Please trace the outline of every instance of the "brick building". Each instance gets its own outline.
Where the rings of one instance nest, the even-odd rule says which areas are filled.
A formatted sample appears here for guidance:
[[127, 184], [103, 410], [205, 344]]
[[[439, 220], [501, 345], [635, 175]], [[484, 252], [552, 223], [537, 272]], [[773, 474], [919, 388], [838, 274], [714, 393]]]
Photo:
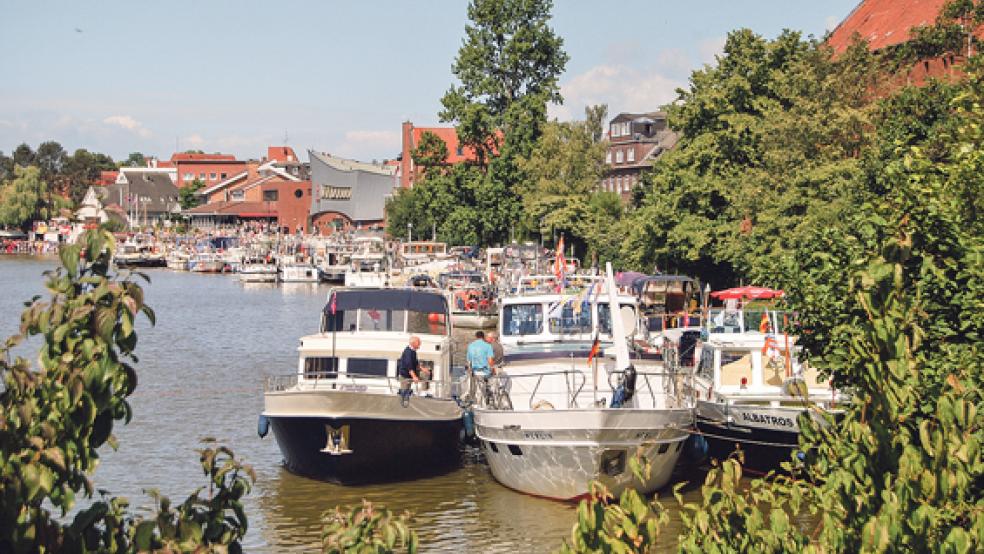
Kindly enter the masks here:
[[169, 161], [159, 161], [154, 163], [158, 167], [168, 167], [176, 169], [176, 185], [181, 188], [197, 179], [203, 182], [206, 187], [216, 184], [227, 179], [231, 176], [243, 172], [246, 167], [246, 161], [238, 160], [233, 155], [219, 154], [174, 153]]
[[608, 169], [600, 184], [601, 190], [619, 193], [625, 202], [631, 198], [632, 191], [639, 183], [642, 172], [650, 168], [653, 162], [664, 152], [674, 147], [678, 139], [678, 135], [667, 127], [667, 118], [665, 112], [650, 112], [646, 113], [620, 113], [610, 121], [608, 149], [606, 153], [606, 162]]
[[[862, 0], [831, 33], [826, 42], [837, 54], [844, 52], [857, 37], [867, 41], [872, 50], [882, 50], [894, 48], [908, 41], [912, 35], [911, 30], [916, 27], [933, 25], [948, 0]], [[959, 74], [958, 66], [966, 60], [967, 51], [919, 60], [893, 85], [920, 84], [931, 78], [947, 78]], [[973, 34], [979, 38], [984, 38], [984, 28], [978, 27]]]
[[412, 158], [412, 152], [420, 143], [424, 133], [429, 132], [439, 137], [447, 147], [448, 154], [447, 163], [454, 164], [477, 160], [477, 155], [473, 148], [464, 146], [460, 144], [454, 127], [416, 127], [410, 120], [402, 123], [402, 146], [399, 161], [400, 187], [409, 188], [413, 186], [414, 182], [420, 178], [420, 168], [415, 167]]

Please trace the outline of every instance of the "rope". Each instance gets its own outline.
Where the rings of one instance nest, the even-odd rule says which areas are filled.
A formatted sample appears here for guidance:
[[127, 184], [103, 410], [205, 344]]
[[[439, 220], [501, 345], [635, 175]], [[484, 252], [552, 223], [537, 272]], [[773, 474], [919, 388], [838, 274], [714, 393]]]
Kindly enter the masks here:
[[[699, 430], [687, 430], [685, 431], [691, 434], [700, 435], [707, 437], [715, 438], [732, 442], [737, 442], [765, 446], [787, 448], [795, 448], [799, 445], [792, 445], [785, 443], [779, 443], [764, 441], [760, 441], [745, 439], [741, 439], [708, 433], [703, 432]], [[718, 422], [710, 422], [713, 423], [720, 423]]]

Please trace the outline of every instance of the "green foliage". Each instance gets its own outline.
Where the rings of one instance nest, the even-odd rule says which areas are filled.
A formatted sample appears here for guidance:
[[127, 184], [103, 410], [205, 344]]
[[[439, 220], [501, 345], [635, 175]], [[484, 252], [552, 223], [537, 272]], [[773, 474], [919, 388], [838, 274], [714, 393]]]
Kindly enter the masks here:
[[182, 209], [189, 209], [199, 205], [200, 201], [199, 197], [197, 195], [198, 192], [205, 187], [205, 183], [201, 180], [196, 178], [196, 179], [182, 187], [179, 191], [179, 203]]
[[543, 133], [531, 155], [519, 162], [520, 169], [530, 178], [520, 189], [525, 226], [546, 237], [564, 234], [568, 244], [573, 244], [578, 255], [613, 254], [604, 247], [613, 243], [612, 227], [621, 219], [622, 207], [617, 195], [598, 191], [598, 185], [606, 168], [604, 161], [606, 145], [594, 140], [593, 133], [587, 122], [550, 122], [544, 125]]
[[458, 164], [440, 172], [429, 172], [424, 180], [410, 189], [401, 189], [387, 204], [387, 230], [390, 235], [399, 237], [406, 236], [407, 224], [411, 223], [416, 235], [426, 234], [436, 227], [437, 239], [451, 244], [468, 245], [478, 244], [486, 233], [492, 233], [488, 214], [481, 211], [482, 202], [495, 200], [483, 195], [488, 192], [487, 175], [477, 168], [466, 164]]
[[[60, 253], [61, 267], [46, 273], [49, 300], [32, 299], [21, 316], [20, 333], [4, 342], [0, 366], [4, 387], [0, 397], [0, 527], [0, 552], [73, 551], [142, 551], [150, 549], [237, 551], [247, 523], [240, 501], [254, 479], [251, 470], [234, 459], [231, 452], [223, 448], [201, 450], [202, 467], [209, 478], [208, 498], [195, 493], [175, 511], [166, 498], [154, 494], [160, 505], [156, 517], [146, 520], [126, 515], [127, 501], [100, 493], [103, 497], [79, 511], [70, 524], [63, 523], [50, 509], [57, 509], [63, 518], [81, 498], [90, 499], [96, 489], [90, 477], [99, 460], [99, 448], [105, 444], [116, 447], [113, 427], [117, 421], [128, 422], [133, 414], [128, 399], [137, 385], [134, 326], [140, 313], [154, 323], [154, 312], [144, 304], [143, 289], [128, 274], [121, 276], [110, 274], [115, 243], [108, 231], [87, 231], [76, 245], [65, 246]], [[43, 339], [35, 368], [21, 356], [10, 362], [11, 350], [32, 335]]]
[[420, 143], [411, 153], [412, 159], [416, 165], [422, 167], [424, 171], [446, 165], [449, 154], [446, 143], [439, 136], [429, 131], [425, 131], [421, 136]]
[[28, 167], [14, 166], [14, 179], [4, 184], [0, 190], [0, 225], [18, 227], [26, 231], [30, 228], [33, 221], [46, 219], [52, 215], [51, 196], [48, 184], [41, 179], [38, 167], [34, 166]]
[[129, 167], [146, 167], [146, 159], [144, 155], [140, 152], [133, 152], [129, 154], [126, 160], [121, 163], [121, 168], [122, 166]]
[[344, 513], [340, 508], [327, 512], [323, 516], [322, 549], [326, 554], [379, 554], [399, 552], [410, 554], [417, 552], [418, 540], [416, 533], [409, 527], [410, 515], [406, 513], [396, 517], [386, 508], [374, 508], [372, 503], [364, 500], [361, 506], [352, 508], [348, 513]]

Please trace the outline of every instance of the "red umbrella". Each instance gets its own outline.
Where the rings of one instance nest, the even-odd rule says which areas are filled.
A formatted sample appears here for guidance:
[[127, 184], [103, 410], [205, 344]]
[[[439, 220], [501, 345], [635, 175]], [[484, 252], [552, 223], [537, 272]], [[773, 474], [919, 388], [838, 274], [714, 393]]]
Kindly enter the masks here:
[[772, 289], [764, 287], [748, 286], [741, 287], [712, 292], [711, 296], [720, 300], [749, 298], [750, 299], [770, 299], [784, 296], [784, 291]]

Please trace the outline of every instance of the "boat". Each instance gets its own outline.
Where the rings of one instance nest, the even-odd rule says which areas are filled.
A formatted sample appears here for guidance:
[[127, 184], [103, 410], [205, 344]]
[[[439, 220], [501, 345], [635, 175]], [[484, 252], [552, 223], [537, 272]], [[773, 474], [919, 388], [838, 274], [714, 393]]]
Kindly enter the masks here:
[[[488, 390], [482, 391], [473, 410], [476, 431], [494, 478], [507, 487], [531, 495], [570, 502], [590, 495], [595, 480], [617, 495], [629, 488], [648, 494], [666, 485], [694, 425], [693, 401], [678, 384], [683, 377], [663, 371], [659, 365], [638, 370], [629, 358], [626, 330], [633, 330], [636, 321], [635, 298], [616, 293], [609, 265], [609, 280], [605, 291], [599, 281], [591, 284], [588, 290], [570, 296], [564, 293], [523, 295], [502, 299], [500, 332], [505, 350], [505, 363], [498, 376], [490, 378]], [[631, 471], [629, 461], [638, 451], [650, 462], [652, 471], [640, 482]], [[602, 368], [596, 353], [605, 341], [613, 355]]]
[[386, 252], [386, 244], [382, 237], [372, 236], [358, 237], [353, 240], [354, 251], [350, 257], [350, 263], [344, 277], [344, 286], [349, 287], [367, 287], [372, 288], [389, 286], [390, 282], [387, 270], [388, 262]]
[[169, 269], [179, 271], [184, 271], [188, 270], [188, 266], [191, 255], [182, 249], [175, 248], [168, 252], [165, 258], [166, 267]]
[[[795, 335], [788, 334], [789, 315], [767, 307], [744, 307], [733, 304], [729, 307], [708, 309], [701, 340], [692, 356], [695, 369], [691, 393], [696, 399], [697, 426], [707, 443], [709, 456], [719, 459], [727, 458], [738, 446], [744, 451], [744, 466], [755, 473], [779, 469], [799, 447], [799, 419], [802, 414], [821, 419], [819, 413], [826, 411], [836, 416], [840, 411], [837, 407], [849, 401], [846, 395], [833, 389], [810, 364], [799, 362]], [[677, 352], [670, 352], [669, 363], [682, 356]], [[774, 291], [776, 297], [782, 291]]]
[[699, 281], [690, 277], [681, 275], [653, 275], [642, 275], [629, 282], [627, 288], [638, 297], [642, 332], [632, 346], [638, 352], [655, 357], [661, 356], [665, 347], [679, 347], [683, 340], [684, 350], [688, 351], [686, 346], [695, 342], [700, 333], [702, 323], [700, 305], [701, 290]]
[[288, 261], [279, 266], [279, 278], [282, 283], [317, 283], [321, 280], [318, 268], [309, 263], [293, 261]]
[[267, 263], [247, 261], [239, 265], [239, 271], [238, 273], [240, 281], [244, 283], [276, 283], [279, 279], [279, 269], [277, 265], [273, 263]]
[[166, 263], [165, 257], [154, 243], [147, 241], [141, 241], [139, 235], [135, 240], [122, 243], [114, 254], [113, 261], [118, 268], [142, 268], [165, 267]]
[[451, 317], [455, 327], [477, 329], [493, 328], [498, 320], [498, 313], [495, 292], [494, 288], [490, 285], [482, 272], [475, 270], [458, 270], [441, 273], [438, 277], [438, 283], [441, 288], [447, 291], [451, 299]]
[[[459, 437], [462, 427], [462, 410], [452, 397], [451, 368], [451, 338], [446, 297], [438, 290], [339, 288], [330, 290], [319, 333], [300, 338], [298, 369], [290, 375], [267, 378], [260, 426], [270, 425], [289, 471], [342, 484], [394, 481], [447, 470], [459, 462]], [[422, 366], [431, 370], [432, 380], [413, 384], [412, 395], [403, 400], [397, 375], [397, 362], [412, 335], [420, 338], [421, 345], [417, 353]]]
[[220, 273], [224, 271], [225, 267], [225, 261], [220, 254], [212, 251], [197, 252], [190, 257], [188, 261], [188, 270], [192, 272], [201, 273]]
[[410, 268], [430, 263], [436, 261], [449, 259], [446, 243], [431, 241], [411, 241], [401, 243], [397, 252], [397, 258], [401, 266], [406, 268]]

